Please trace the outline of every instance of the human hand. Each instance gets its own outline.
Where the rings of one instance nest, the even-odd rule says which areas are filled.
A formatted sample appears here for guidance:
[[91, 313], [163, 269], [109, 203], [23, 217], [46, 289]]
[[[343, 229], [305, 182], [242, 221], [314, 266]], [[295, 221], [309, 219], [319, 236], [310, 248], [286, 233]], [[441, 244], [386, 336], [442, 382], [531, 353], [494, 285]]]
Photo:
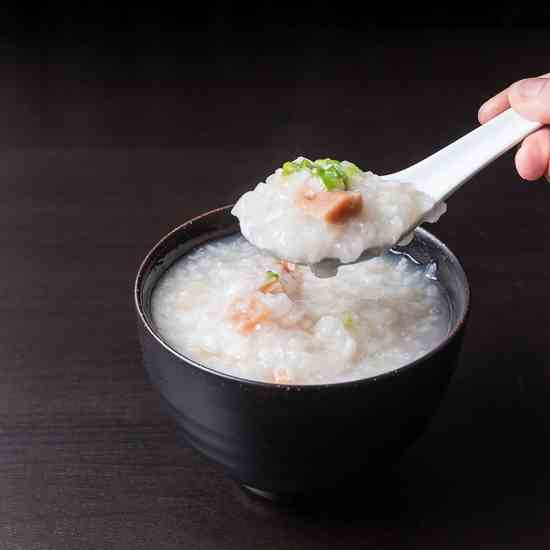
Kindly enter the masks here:
[[[525, 118], [541, 122], [545, 124], [550, 124], [550, 73], [537, 78], [530, 78], [518, 81], [483, 104], [478, 113], [479, 123], [484, 124], [505, 110], [511, 107]], [[544, 176], [550, 182], [550, 127], [546, 126], [537, 131], [526, 138], [517, 152], [515, 158], [516, 169], [522, 178], [531, 181], [536, 180]]]

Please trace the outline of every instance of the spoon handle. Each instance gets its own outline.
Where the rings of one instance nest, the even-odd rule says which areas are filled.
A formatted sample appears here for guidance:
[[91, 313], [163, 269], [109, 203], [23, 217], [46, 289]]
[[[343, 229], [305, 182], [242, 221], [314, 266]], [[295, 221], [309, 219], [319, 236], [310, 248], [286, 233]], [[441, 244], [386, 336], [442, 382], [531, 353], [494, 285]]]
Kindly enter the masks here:
[[418, 189], [430, 195], [437, 200], [444, 200], [457, 190], [463, 184], [488, 164], [519, 143], [527, 136], [542, 126], [541, 123], [525, 119], [509, 108], [504, 112], [488, 122], [418, 163], [406, 169], [383, 177], [411, 183]]

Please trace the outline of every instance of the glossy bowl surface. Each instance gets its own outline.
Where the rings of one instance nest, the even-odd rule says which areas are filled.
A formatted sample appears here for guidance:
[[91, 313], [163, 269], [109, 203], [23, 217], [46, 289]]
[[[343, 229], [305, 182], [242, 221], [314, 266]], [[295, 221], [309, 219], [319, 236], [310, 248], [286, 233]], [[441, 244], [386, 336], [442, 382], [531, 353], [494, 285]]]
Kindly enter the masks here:
[[428, 354], [407, 365], [375, 377], [333, 384], [303, 385], [279, 385], [243, 379], [214, 370], [174, 350], [156, 333], [151, 314], [151, 296], [156, 284], [167, 269], [178, 259], [201, 244], [239, 232], [238, 225], [228, 206], [211, 211], [187, 222], [170, 232], [153, 247], [139, 268], [134, 291], [139, 333], [145, 367], [152, 382], [159, 391], [166, 406], [175, 419], [182, 437], [200, 452], [223, 467], [235, 480], [263, 495], [303, 495], [325, 490], [337, 490], [364, 479], [369, 472], [394, 462], [400, 454], [421, 432], [436, 410], [456, 366], [469, 309], [470, 293], [467, 278], [458, 260], [446, 246], [425, 230], [417, 229], [413, 242], [401, 249], [419, 263], [437, 262], [437, 278], [447, 292], [451, 313], [451, 327], [448, 337]]

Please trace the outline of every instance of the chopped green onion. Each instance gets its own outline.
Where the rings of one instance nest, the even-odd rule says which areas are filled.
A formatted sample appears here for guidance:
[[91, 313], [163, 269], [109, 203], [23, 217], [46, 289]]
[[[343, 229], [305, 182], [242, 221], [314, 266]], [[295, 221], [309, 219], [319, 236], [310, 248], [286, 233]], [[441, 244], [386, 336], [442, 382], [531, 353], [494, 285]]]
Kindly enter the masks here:
[[297, 171], [297, 167], [294, 163], [290, 162], [285, 162], [282, 167], [283, 175], [287, 176]]
[[336, 189], [345, 190], [346, 188], [346, 183], [333, 165], [323, 171], [319, 176], [328, 191], [331, 191]]
[[319, 159], [315, 160], [314, 164], [322, 168], [327, 168], [339, 162], [329, 158], [324, 158], [326, 159]]
[[345, 172], [348, 177], [350, 178], [360, 173], [362, 171], [355, 164], [347, 161], [345, 161], [342, 165]]
[[284, 163], [282, 168], [283, 172], [283, 175], [289, 175], [304, 169], [309, 169], [310, 171], [313, 167], [313, 163], [309, 159], [303, 158], [302, 160], [288, 161]]
[[313, 162], [305, 157], [299, 160], [284, 162], [282, 169], [283, 175], [287, 176], [293, 173], [306, 169], [310, 171], [313, 176], [320, 178], [325, 187], [328, 191], [339, 190], [347, 190], [350, 185], [352, 177], [362, 172], [356, 165], [350, 162], [346, 161], [341, 162], [330, 158], [318, 159]]
[[280, 277], [280, 275], [276, 272], [268, 270], [267, 272], [266, 270], [266, 280], [269, 281], [274, 280], [278, 280]]
[[333, 167], [338, 173], [341, 179], [343, 180], [345, 187], [346, 190], [349, 189], [350, 183], [351, 183], [350, 178], [346, 172], [345, 171], [341, 163], [338, 163], [333, 165]]
[[345, 312], [342, 317], [342, 322], [345, 328], [350, 329], [354, 326], [354, 322], [353, 315], [351, 312]]
[[312, 175], [318, 177], [322, 177], [323, 172], [324, 174], [324, 169], [318, 166], [313, 166], [311, 170]]
[[332, 167], [337, 171], [341, 178], [347, 181], [348, 176], [342, 164], [341, 163], [337, 163], [338, 164], [334, 164]]

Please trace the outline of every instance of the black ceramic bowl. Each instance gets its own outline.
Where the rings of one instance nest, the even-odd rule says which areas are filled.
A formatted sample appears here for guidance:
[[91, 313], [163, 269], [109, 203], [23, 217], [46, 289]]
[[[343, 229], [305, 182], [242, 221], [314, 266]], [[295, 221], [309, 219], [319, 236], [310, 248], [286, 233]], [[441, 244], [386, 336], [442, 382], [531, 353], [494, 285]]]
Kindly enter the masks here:
[[296, 495], [343, 487], [351, 481], [353, 485], [375, 466], [391, 463], [419, 435], [441, 400], [457, 362], [469, 305], [469, 288], [466, 276], [458, 260], [447, 247], [425, 230], [417, 229], [414, 240], [404, 250], [418, 262], [437, 261], [438, 279], [447, 292], [451, 307], [451, 329], [445, 341], [425, 356], [408, 365], [376, 377], [343, 383], [320, 385], [278, 385], [242, 379], [213, 370], [174, 350], [157, 334], [151, 316], [151, 294], [158, 280], [175, 261], [199, 245], [239, 231], [236, 220], [226, 206], [190, 220], [172, 231], [154, 246], [141, 265], [135, 284], [135, 298], [144, 363], [148, 373], [175, 419], [186, 441], [210, 459], [224, 467], [228, 474], [240, 483], [265, 495]]

